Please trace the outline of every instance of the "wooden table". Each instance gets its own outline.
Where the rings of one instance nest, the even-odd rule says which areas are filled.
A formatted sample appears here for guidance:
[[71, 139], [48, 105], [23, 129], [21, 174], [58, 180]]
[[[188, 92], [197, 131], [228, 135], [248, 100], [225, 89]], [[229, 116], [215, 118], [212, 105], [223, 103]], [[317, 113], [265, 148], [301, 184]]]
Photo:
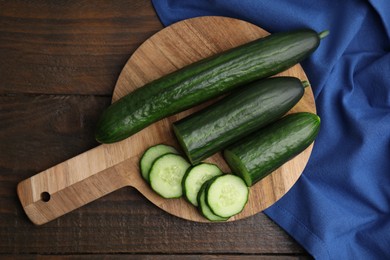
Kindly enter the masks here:
[[28, 219], [23, 211], [16, 194], [16, 183], [37, 173], [98, 145], [93, 136], [94, 126], [101, 112], [109, 105], [116, 80], [122, 68], [134, 50], [151, 35], [163, 28], [150, 2], [146, 0], [118, 0], [112, 1], [88, 0], [55, 1], [51, 0], [21, 1], [0, 1], [0, 209], [0, 258], [12, 259], [16, 257], [24, 259], [61, 257], [73, 259], [107, 258], [124, 259], [207, 259], [211, 258], [232, 259], [253, 259], [310, 258], [304, 249], [265, 215], [261, 213], [247, 219], [235, 222], [212, 224], [189, 222], [167, 214], [149, 202], [134, 189], [124, 188], [43, 226], [34, 226]]

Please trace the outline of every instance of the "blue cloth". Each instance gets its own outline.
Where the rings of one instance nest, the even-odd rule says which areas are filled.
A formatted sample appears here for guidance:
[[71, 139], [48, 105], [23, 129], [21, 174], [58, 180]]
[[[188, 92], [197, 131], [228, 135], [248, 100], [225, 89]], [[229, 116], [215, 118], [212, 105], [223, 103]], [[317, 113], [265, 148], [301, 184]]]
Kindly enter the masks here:
[[264, 212], [283, 228], [303, 246], [315, 259], [390, 259], [390, 0], [373, 0], [369, 1], [355, 0], [276, 0], [272, 1], [256, 0], [154, 0], [153, 4], [163, 24], [168, 25], [187, 18], [209, 15], [227, 16], [249, 21], [271, 32], [285, 31], [306, 27], [321, 31], [329, 28], [330, 34], [322, 42], [314, 54], [302, 64], [313, 86], [318, 113], [322, 121], [321, 129], [308, 164], [300, 179], [286, 195]]

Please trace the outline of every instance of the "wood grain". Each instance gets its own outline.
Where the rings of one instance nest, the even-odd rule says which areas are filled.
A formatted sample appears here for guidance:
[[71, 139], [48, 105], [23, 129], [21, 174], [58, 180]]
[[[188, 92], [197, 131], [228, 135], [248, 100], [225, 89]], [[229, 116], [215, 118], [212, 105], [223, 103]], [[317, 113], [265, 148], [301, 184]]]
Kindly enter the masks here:
[[93, 1], [83, 0], [71, 0], [64, 3], [60, 1], [0, 1], [0, 94], [9, 93], [31, 93], [58, 94], [111, 95], [116, 81], [121, 70], [131, 54], [144, 41], [163, 27], [157, 18], [150, 1], [140, 0]]
[[51, 255], [38, 255], [40, 256], [22, 255], [17, 257], [8, 255], [2, 257], [2, 260], [16, 260], [14, 259], [27, 260], [31, 259], [38, 260], [49, 260], [53, 259], [76, 260], [92, 259], [117, 260], [123, 260], [121, 259], [130, 260], [193, 260], [211, 260], [215, 259], [234, 260], [286, 260], [307, 259], [311, 259], [310, 257], [301, 255], [288, 256], [284, 255], [272, 255], [274, 254], [266, 255], [225, 255], [221, 254], [217, 255], [198, 255], [194, 254], [190, 255], [152, 255], [154, 254], [138, 255], [125, 254], [117, 255], [94, 255], [89, 254], [85, 255], [71, 255], [73, 256], [59, 255], [55, 256]]
[[[93, 129], [89, 124], [96, 121], [99, 113], [109, 102], [109, 98], [104, 97], [39, 95], [34, 97], [26, 96], [0, 97], [1, 108], [8, 107], [0, 112], [0, 118], [7, 121], [7, 129], [0, 128], [0, 146], [8, 142], [6, 150], [0, 148], [0, 259], [5, 254], [12, 254], [13, 259], [18, 259], [19, 254], [50, 254], [54, 255], [85, 254], [135, 254], [136, 258], [148, 254], [156, 254], [156, 258], [161, 255], [180, 254], [250, 254], [304, 254], [303, 250], [282, 230], [262, 213], [242, 221], [215, 225], [182, 220], [161, 210], [146, 199], [137, 190], [130, 188], [121, 189], [64, 216], [42, 226], [34, 226], [25, 214], [17, 197], [15, 188], [18, 182], [34, 174], [37, 170], [44, 169], [89, 148], [95, 144], [92, 139]], [[63, 125], [51, 124], [57, 120], [61, 121]], [[88, 121], [80, 125], [83, 118]], [[18, 114], [18, 120], [12, 119]], [[26, 132], [26, 123], [30, 129]], [[68, 118], [79, 120], [64, 120]]]
[[[160, 121], [121, 142], [107, 145], [102, 145], [48, 169], [20, 183], [17, 189], [20, 200], [26, 213], [33, 222], [38, 225], [46, 223], [105, 195], [126, 186], [133, 186], [154, 204], [173, 215], [189, 220], [201, 222], [207, 221], [195, 208], [183, 199], [163, 199], [151, 190], [140, 176], [138, 166], [139, 159], [142, 154], [149, 146], [159, 143], [164, 143], [173, 145], [179, 148], [172, 133], [171, 124], [175, 121], [199, 109], [196, 107]], [[249, 23], [235, 19], [218, 17], [201, 17], [180, 22], [164, 29], [150, 38], [137, 49], [125, 66], [117, 82], [113, 97], [113, 101], [155, 79], [201, 59], [264, 36], [269, 35], [265, 31]], [[271, 175], [259, 182], [251, 188], [248, 204], [241, 213], [231, 218], [230, 221], [246, 218], [263, 210], [274, 203], [290, 189], [302, 172], [310, 155], [311, 146], [302, 153], [278, 169]], [[306, 88], [306, 96], [291, 110], [315, 112], [314, 99], [310, 90]], [[300, 77], [303, 81], [307, 79], [301, 67], [297, 65], [282, 74]], [[207, 160], [220, 166], [223, 171], [230, 172], [221, 155], [217, 154]]]
[[93, 138], [93, 128], [99, 114], [109, 103], [118, 75], [133, 51], [143, 42], [162, 27], [149, 0], [119, 0], [113, 1], [93, 0], [40, 0], [36, 1], [18, 0], [14, 1], [0, 1], [0, 96], [0, 201], [0, 258], [19, 259], [66, 259], [95, 258], [104, 259], [129, 257], [135, 259], [181, 259], [187, 256], [191, 259], [214, 259], [271, 257], [282, 258], [300, 258], [308, 255], [293, 239], [262, 213], [241, 221], [216, 225], [184, 221], [164, 212], [149, 202], [134, 189], [121, 189], [45, 225], [37, 227], [32, 224], [24, 213], [15, 191], [18, 182], [54, 165], [92, 148], [97, 145]]
[[[2, 123], [0, 129], [1, 146], [0, 153], [1, 166], [7, 171], [31, 171], [29, 178], [34, 173], [38, 172], [57, 164], [68, 158], [74, 157], [82, 151], [90, 149], [98, 145], [92, 134], [95, 128], [95, 123], [102, 112], [110, 103], [110, 97], [71, 95], [10, 95], [8, 96], [0, 96], [0, 120]], [[67, 142], [66, 146], [62, 145]], [[43, 149], [43, 145], [47, 146]]]

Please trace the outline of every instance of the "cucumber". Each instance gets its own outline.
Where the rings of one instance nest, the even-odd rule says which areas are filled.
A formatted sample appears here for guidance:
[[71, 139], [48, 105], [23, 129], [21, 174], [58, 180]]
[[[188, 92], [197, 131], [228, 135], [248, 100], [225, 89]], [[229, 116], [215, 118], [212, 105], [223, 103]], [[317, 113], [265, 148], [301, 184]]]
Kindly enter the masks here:
[[320, 118], [314, 114], [306, 112], [291, 114], [286, 116], [274, 123], [248, 136], [224, 150], [223, 154], [226, 161], [234, 173], [242, 177], [245, 181], [248, 187], [254, 184], [306, 149], [315, 139], [319, 131], [320, 125]]
[[243, 180], [239, 177], [235, 175], [231, 174], [224, 174], [226, 175], [219, 176], [212, 179], [208, 185], [205, 191], [206, 200], [207, 204], [213, 213], [218, 216], [226, 218], [233, 216], [241, 212], [244, 208], [248, 200], [249, 194], [249, 189]]
[[256, 40], [194, 63], [149, 83], [125, 96], [108, 107], [102, 114], [97, 123], [95, 137], [98, 142], [105, 143], [113, 143], [124, 139], [139, 131], [158, 120], [189, 108], [195, 105], [225, 93], [237, 87], [261, 78], [265, 78], [285, 70], [301, 61], [311, 54], [319, 46], [320, 35], [309, 29], [277, 33]]
[[154, 162], [151, 168], [149, 175], [150, 185], [153, 190], [158, 194], [164, 198], [178, 198], [182, 196], [182, 179], [185, 173], [190, 166], [190, 165], [182, 156], [175, 154], [166, 154], [157, 158]]
[[169, 153], [173, 153], [178, 154], [178, 151], [173, 147], [168, 145], [162, 144], [157, 144], [157, 145], [149, 147], [144, 153], [141, 158], [140, 161], [140, 168], [142, 176], [148, 183], [149, 181], [149, 172], [152, 165], [155, 160], [156, 159], [162, 155]]
[[205, 191], [209, 182], [210, 181], [206, 181], [201, 187], [197, 196], [198, 206], [199, 204], [199, 210], [202, 215], [206, 218], [211, 221], [225, 221], [229, 219], [228, 217], [221, 217], [214, 214], [209, 207], [206, 202], [206, 200]]
[[195, 206], [198, 206], [197, 196], [201, 186], [208, 180], [216, 176], [222, 175], [223, 173], [219, 168], [219, 167], [213, 164], [207, 163], [201, 163], [197, 165], [189, 168], [186, 173], [182, 180], [183, 192], [186, 198], [189, 202]]
[[290, 110], [302, 97], [304, 93], [304, 87], [302, 83], [298, 78], [292, 77], [276, 77], [254, 82], [247, 86], [240, 91], [234, 92], [226, 97], [200, 111], [178, 121], [173, 124], [173, 130], [181, 146], [191, 163], [195, 164], [210, 156], [252, 132], [278, 119]]

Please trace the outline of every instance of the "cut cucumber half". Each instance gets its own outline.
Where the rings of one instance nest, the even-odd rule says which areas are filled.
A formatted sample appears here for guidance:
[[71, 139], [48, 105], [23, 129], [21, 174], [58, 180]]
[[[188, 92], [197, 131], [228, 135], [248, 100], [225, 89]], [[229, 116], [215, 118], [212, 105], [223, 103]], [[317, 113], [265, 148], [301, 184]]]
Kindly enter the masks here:
[[320, 118], [315, 114], [307, 112], [300, 112], [287, 115], [276, 122], [271, 124], [248, 136], [224, 150], [224, 157], [231, 170], [236, 174], [242, 177], [245, 181], [248, 187], [253, 185], [267, 176], [287, 162], [305, 150], [309, 145], [313, 143], [319, 132], [320, 126]]
[[161, 196], [165, 198], [178, 198], [182, 196], [182, 181], [183, 177], [190, 165], [182, 156], [175, 154], [166, 154], [157, 158], [152, 165], [149, 175], [150, 184], [152, 189]]
[[211, 180], [207, 188], [205, 193], [206, 197], [206, 201], [212, 212], [217, 215], [221, 217], [230, 217], [239, 213], [243, 210], [248, 200], [249, 193], [249, 189], [243, 179], [235, 175], [229, 174], [219, 176]]
[[206, 218], [211, 221], [225, 221], [229, 219], [227, 218], [218, 216], [213, 213], [207, 204], [205, 198], [205, 191], [208, 184], [208, 181], [206, 181], [201, 187], [197, 196], [197, 200], [201, 214]]
[[142, 156], [140, 162], [140, 168], [142, 176], [148, 183], [149, 181], [149, 173], [152, 165], [155, 160], [159, 157], [165, 154], [170, 153], [178, 154], [177, 150], [173, 147], [168, 145], [162, 144], [158, 144], [156, 145], [151, 147], [146, 150]]
[[183, 188], [183, 192], [186, 198], [189, 202], [195, 206], [198, 206], [197, 196], [200, 189], [203, 184], [208, 180], [216, 176], [222, 175], [223, 173], [219, 168], [219, 167], [213, 164], [207, 163], [201, 163], [188, 169], [183, 179], [182, 184]]

